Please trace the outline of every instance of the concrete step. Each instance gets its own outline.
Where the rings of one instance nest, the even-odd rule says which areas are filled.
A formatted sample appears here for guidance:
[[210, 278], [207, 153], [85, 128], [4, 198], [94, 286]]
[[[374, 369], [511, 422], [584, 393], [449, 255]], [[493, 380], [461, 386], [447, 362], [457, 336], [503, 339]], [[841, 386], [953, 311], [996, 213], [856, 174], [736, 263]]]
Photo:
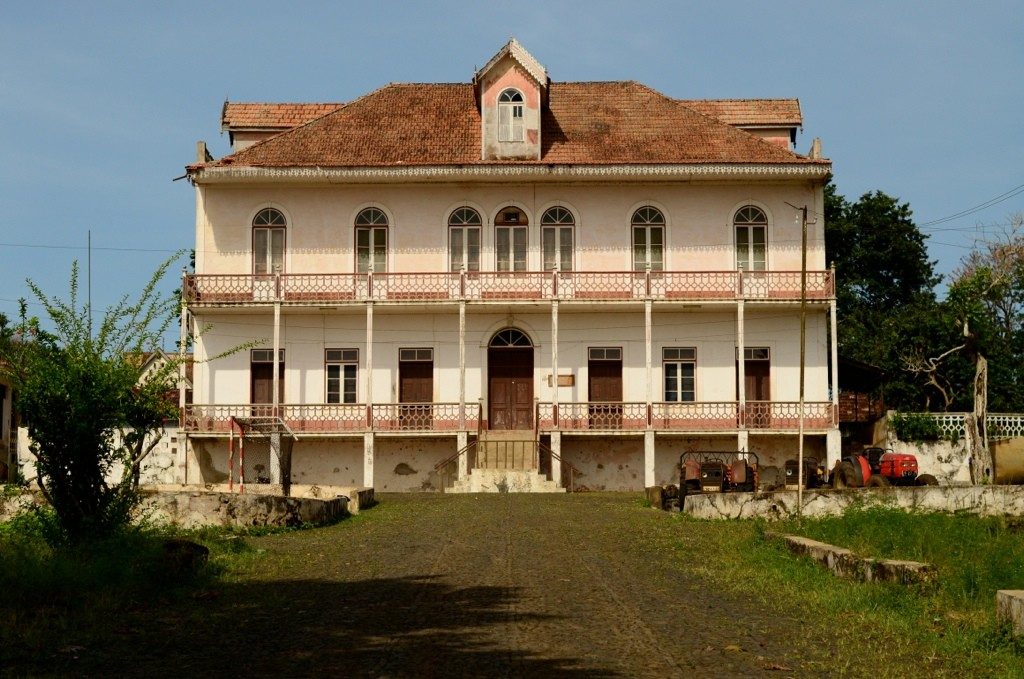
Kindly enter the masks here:
[[535, 470], [475, 469], [468, 476], [457, 480], [448, 492], [459, 493], [506, 492], [553, 493], [561, 493], [566, 491]]

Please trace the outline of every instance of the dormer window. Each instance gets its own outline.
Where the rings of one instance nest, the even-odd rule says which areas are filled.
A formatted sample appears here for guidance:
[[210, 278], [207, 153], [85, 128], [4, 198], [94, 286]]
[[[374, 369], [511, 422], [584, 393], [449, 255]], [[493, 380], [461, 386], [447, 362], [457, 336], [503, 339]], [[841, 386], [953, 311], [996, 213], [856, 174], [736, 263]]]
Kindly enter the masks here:
[[522, 142], [524, 138], [524, 126], [523, 122], [524, 110], [524, 99], [522, 93], [514, 89], [507, 89], [502, 91], [498, 98], [499, 126], [499, 142]]

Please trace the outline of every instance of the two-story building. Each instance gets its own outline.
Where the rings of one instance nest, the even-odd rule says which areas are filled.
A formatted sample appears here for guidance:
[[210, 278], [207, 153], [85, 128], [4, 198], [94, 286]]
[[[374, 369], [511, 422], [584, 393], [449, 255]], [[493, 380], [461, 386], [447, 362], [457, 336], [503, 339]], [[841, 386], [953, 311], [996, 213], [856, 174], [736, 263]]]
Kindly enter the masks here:
[[[188, 171], [197, 199], [195, 274], [187, 276], [183, 327], [195, 335], [194, 401], [183, 417], [191, 448], [188, 482], [221, 481], [227, 474], [230, 417], [274, 416], [295, 436], [291, 452], [292, 483], [375, 486], [379, 490], [438, 489], [448, 462], [463, 479], [484, 466], [538, 467], [554, 482], [596, 489], [625, 490], [674, 481], [680, 452], [697, 449], [754, 450], [765, 465], [796, 458], [802, 418], [806, 455], [821, 460], [838, 454], [834, 280], [824, 252], [823, 187], [831, 168], [816, 147], [806, 156], [792, 150], [802, 118], [797, 100], [677, 100], [636, 82], [557, 82], [513, 39], [466, 83], [390, 84], [345, 104], [225, 104], [221, 119], [235, 146], [229, 156], [212, 160], [204, 150]], [[800, 411], [802, 250], [806, 252], [805, 406]], [[505, 459], [483, 441], [538, 442], [532, 457]], [[257, 346], [214, 358], [232, 347], [255, 340]], [[804, 207], [807, 215], [806, 249], [801, 248]]]

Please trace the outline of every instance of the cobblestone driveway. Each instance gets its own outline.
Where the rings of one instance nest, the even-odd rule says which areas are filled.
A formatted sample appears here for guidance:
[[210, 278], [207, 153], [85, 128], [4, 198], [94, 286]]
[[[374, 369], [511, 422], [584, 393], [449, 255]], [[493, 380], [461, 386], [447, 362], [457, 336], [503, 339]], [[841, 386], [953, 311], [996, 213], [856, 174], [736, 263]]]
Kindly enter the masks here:
[[412, 677], [489, 676], [785, 676], [827, 666], [816, 649], [815, 628], [785, 614], [704, 588], [701, 578], [652, 547], [649, 537], [675, 519], [665, 514], [641, 507], [636, 495], [523, 495], [391, 495], [361, 517], [324, 529], [283, 534], [253, 541], [268, 552], [255, 561], [252, 572], [224, 586], [214, 600], [196, 602], [194, 612], [169, 612], [158, 635], [145, 631], [143, 658], [136, 648], [129, 668], [115, 655], [94, 672], [157, 675], [239, 675]]

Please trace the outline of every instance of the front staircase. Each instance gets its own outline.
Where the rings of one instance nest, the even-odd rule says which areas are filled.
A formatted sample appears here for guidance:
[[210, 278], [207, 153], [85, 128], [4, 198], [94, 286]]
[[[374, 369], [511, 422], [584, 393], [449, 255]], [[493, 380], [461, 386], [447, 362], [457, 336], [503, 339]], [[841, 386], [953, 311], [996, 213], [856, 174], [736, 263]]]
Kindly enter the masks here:
[[470, 471], [467, 476], [455, 480], [453, 484], [446, 492], [459, 493], [492, 492], [529, 492], [533, 493], [548, 492], [554, 493], [566, 492], [563, 488], [540, 472], [539, 444], [535, 432], [531, 430], [519, 431], [484, 431], [480, 432], [475, 448], [475, 454], [470, 454], [467, 466]]

